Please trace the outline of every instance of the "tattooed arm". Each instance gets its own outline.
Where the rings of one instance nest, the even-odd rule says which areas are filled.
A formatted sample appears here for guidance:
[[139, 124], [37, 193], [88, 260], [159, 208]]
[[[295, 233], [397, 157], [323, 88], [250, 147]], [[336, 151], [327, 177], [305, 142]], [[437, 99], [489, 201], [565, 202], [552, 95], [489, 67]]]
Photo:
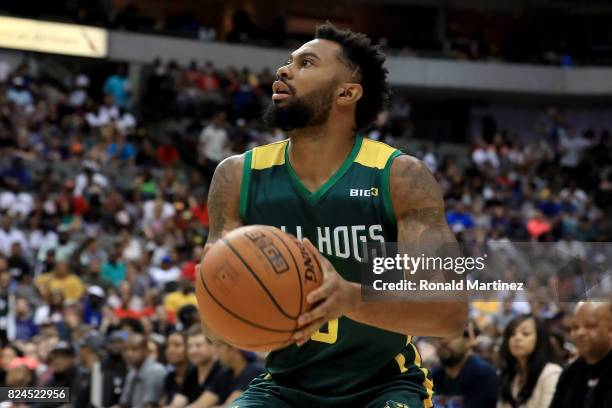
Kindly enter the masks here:
[[[204, 257], [210, 247], [226, 233], [243, 225], [242, 221], [239, 215], [239, 206], [240, 192], [244, 159], [243, 155], [229, 157], [222, 161], [217, 167], [214, 173], [211, 183], [208, 196], [209, 228], [208, 238], [204, 250]], [[217, 338], [202, 319], [203, 330], [209, 338], [213, 339]], [[199, 264], [197, 267], [197, 276], [199, 276]]]
[[229, 157], [224, 160], [217, 166], [212, 179], [208, 197], [209, 225], [209, 233], [206, 245], [215, 243], [219, 239], [226, 233], [243, 225], [239, 215], [239, 201], [244, 159], [243, 155]]
[[[343, 315], [359, 322], [387, 330], [409, 335], [448, 337], [458, 335], [462, 332], [467, 316], [467, 304], [462, 301], [449, 301], [417, 299], [407, 301], [401, 298], [393, 302], [364, 302], [361, 297], [361, 284], [345, 281], [335, 270], [326, 258], [319, 256], [324, 276], [323, 285], [309, 294], [308, 301], [314, 304], [323, 300], [318, 306], [299, 317], [298, 323], [301, 329], [293, 336], [298, 345], [308, 340], [309, 336], [325, 322]], [[408, 254], [431, 254], [445, 243], [457, 243], [446, 222], [442, 195], [436, 180], [421, 161], [409, 156], [401, 155], [392, 162], [390, 183], [392, 200], [398, 228], [398, 243], [400, 247], [410, 247]], [[317, 251], [308, 241], [312, 251]]]
[[[432, 255], [435, 250], [447, 243], [457, 243], [446, 222], [443, 198], [438, 184], [423, 162], [411, 156], [403, 155], [395, 158], [391, 168], [391, 193], [394, 211], [397, 219], [398, 235], [398, 246], [408, 248], [408, 255]], [[351, 317], [355, 320], [412, 335], [422, 335], [446, 337], [461, 333], [467, 316], [467, 304], [464, 302], [415, 300], [411, 301], [385, 303], [373, 302], [365, 303], [361, 301]]]

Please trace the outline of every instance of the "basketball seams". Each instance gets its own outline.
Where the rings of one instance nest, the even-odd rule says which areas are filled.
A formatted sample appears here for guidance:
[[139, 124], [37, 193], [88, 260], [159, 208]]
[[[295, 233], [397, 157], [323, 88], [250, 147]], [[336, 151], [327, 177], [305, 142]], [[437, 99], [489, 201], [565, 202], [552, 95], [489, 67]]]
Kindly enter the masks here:
[[199, 276], [201, 283], [203, 287], [208, 293], [210, 297], [215, 303], [232, 316], [241, 321], [254, 327], [264, 330], [281, 333], [292, 333], [295, 331], [293, 330], [277, 329], [268, 327], [255, 323], [245, 319], [229, 309], [219, 301], [208, 287], [202, 275], [202, 272], [200, 272]]
[[295, 316], [286, 313], [283, 309], [278, 303], [275, 298], [269, 290], [240, 254], [229, 242], [227, 239], [223, 238], [221, 241], [233, 252], [247, 270], [253, 277], [257, 281], [260, 286], [265, 292], [276, 307], [285, 317], [295, 320], [299, 315]]
[[[273, 229], [270, 229], [269, 232], [279, 239], [288, 251], [296, 267], [296, 271], [300, 289], [300, 293], [299, 312], [298, 316], [302, 314], [303, 308], [303, 292], [302, 277], [300, 273], [300, 269], [291, 249], [289, 247], [284, 241], [283, 237], [278, 235]], [[297, 318], [294, 325], [297, 330]], [[301, 243], [297, 242], [298, 245], [301, 245]]]

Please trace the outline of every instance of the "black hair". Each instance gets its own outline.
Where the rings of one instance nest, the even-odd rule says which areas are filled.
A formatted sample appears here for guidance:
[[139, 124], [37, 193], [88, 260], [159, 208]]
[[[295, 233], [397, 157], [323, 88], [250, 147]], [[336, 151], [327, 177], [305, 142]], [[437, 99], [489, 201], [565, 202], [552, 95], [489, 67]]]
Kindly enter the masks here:
[[359, 78], [363, 91], [362, 97], [357, 103], [355, 119], [357, 130], [361, 130], [375, 120], [380, 112], [384, 109], [385, 104], [390, 94], [389, 86], [387, 79], [388, 70], [384, 67], [385, 57], [378, 45], [372, 45], [371, 39], [361, 33], [356, 33], [350, 30], [340, 30], [328, 21], [316, 27], [315, 39], [326, 39], [337, 43], [342, 47], [341, 59], [351, 70], [355, 70]]
[[[540, 375], [547, 363], [557, 361], [554, 357], [550, 341], [548, 329], [543, 321], [531, 314], [524, 314], [516, 317], [509, 322], [504, 331], [502, 344], [500, 352], [501, 360], [500, 397], [502, 401], [510, 403], [512, 407], [516, 407], [527, 402], [532, 395], [536, 384]], [[509, 347], [509, 341], [518, 326], [529, 319], [533, 319], [536, 327], [536, 343], [533, 351], [528, 358], [527, 366], [527, 378], [519, 392], [516, 399], [512, 396], [512, 383], [519, 370], [517, 359], [511, 353]]]

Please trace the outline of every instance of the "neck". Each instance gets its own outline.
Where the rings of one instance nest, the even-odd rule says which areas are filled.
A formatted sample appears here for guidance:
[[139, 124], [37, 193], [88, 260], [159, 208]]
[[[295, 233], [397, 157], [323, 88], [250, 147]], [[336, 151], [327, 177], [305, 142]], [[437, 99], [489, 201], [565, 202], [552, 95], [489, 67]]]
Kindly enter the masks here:
[[247, 364], [246, 360], [243, 358], [237, 358], [239, 357], [235, 358], [231, 365], [232, 373], [233, 371], [234, 376], [238, 376], [240, 374]]
[[458, 363], [453, 366], [449, 366], [445, 367], [445, 371], [448, 376], [452, 378], [456, 378], [458, 376], [466, 362], [470, 354], [471, 353], [466, 353], [466, 354]]
[[205, 379], [208, 375], [214, 364], [214, 359], [210, 359], [204, 363], [200, 364], [197, 366], [198, 370], [198, 375], [201, 379]]
[[608, 355], [612, 350], [611, 348], [609, 348], [604, 351], [595, 355], [585, 356], [584, 357], [585, 361], [590, 365], [593, 365], [598, 363]]
[[526, 378], [528, 370], [528, 365], [527, 358], [518, 358], [517, 361], [517, 365], [518, 369], [517, 373], [524, 379]]
[[181, 376], [184, 374], [187, 368], [187, 361], [183, 361], [174, 366], [177, 373]]
[[292, 131], [290, 135], [291, 142], [288, 156], [292, 167], [306, 186], [313, 191], [326, 181], [337, 171], [349, 154], [354, 144], [354, 132], [349, 128], [341, 129], [336, 126], [332, 126], [328, 123], [319, 127], [305, 128]]

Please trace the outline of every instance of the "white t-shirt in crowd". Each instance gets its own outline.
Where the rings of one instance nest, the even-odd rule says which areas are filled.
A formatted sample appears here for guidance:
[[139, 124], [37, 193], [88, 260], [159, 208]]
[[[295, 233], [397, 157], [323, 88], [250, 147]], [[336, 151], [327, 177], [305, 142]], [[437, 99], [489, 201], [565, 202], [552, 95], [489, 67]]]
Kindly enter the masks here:
[[201, 154], [208, 159], [212, 161], [219, 162], [229, 156], [227, 147], [228, 143], [228, 136], [226, 128], [219, 128], [211, 124], [205, 127], [200, 135], [199, 140], [202, 148]]

